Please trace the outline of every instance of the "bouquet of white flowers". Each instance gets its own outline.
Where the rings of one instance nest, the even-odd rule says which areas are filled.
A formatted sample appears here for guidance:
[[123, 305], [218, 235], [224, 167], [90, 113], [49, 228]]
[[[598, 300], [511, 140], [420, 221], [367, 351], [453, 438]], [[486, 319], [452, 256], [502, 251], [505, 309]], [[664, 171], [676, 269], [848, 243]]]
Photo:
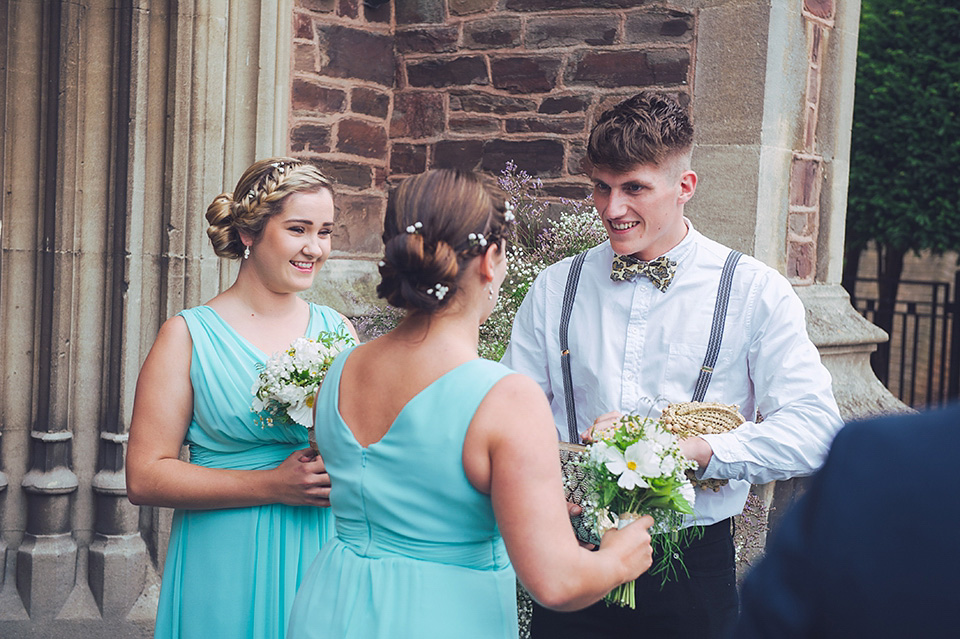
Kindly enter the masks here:
[[313, 433], [313, 410], [316, 393], [336, 355], [356, 342], [342, 324], [336, 332], [323, 331], [314, 339], [302, 337], [295, 340], [289, 349], [271, 355], [260, 368], [259, 376], [252, 389], [254, 395], [251, 410], [256, 413], [262, 426], [271, 426], [275, 424], [290, 425], [297, 424], [308, 430], [311, 447], [317, 450]]
[[[587, 476], [587, 493], [582, 504], [586, 523], [598, 537], [614, 526], [622, 526], [641, 515], [650, 515], [656, 520], [651, 530], [655, 555], [659, 557], [650, 574], [662, 574], [664, 582], [677, 575], [678, 565], [683, 571], [682, 549], [699, 529], [682, 527], [684, 515], [692, 515], [695, 491], [684, 472], [696, 467], [696, 463], [685, 458], [680, 452], [678, 440], [664, 428], [659, 420], [630, 415], [620, 418], [615, 427], [594, 433], [594, 442], [588, 445], [581, 462]], [[604, 598], [606, 602], [635, 608], [634, 582], [619, 586]]]

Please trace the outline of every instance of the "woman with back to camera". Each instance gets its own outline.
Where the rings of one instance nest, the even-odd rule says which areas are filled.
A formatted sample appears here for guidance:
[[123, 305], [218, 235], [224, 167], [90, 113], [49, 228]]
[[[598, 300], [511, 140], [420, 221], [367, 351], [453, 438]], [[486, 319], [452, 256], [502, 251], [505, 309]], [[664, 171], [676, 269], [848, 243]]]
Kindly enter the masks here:
[[[288, 157], [257, 161], [242, 175], [234, 192], [218, 195], [207, 209], [208, 235], [218, 256], [242, 260], [235, 284], [202, 306], [185, 310], [163, 324], [138, 378], [127, 457], [128, 498], [135, 504], [176, 508], [165, 564], [155, 631], [155, 637], [283, 637], [294, 595], [307, 566], [332, 533], [328, 477], [322, 459], [309, 453], [305, 429], [263, 425], [251, 408], [258, 368], [271, 353], [287, 349], [296, 338], [352, 327], [337, 311], [300, 300], [297, 293], [310, 287], [316, 273], [330, 253], [334, 213], [332, 184], [317, 168]], [[178, 459], [182, 444], [190, 446], [190, 462]]]
[[485, 187], [477, 174], [437, 169], [403, 181], [384, 226], [385, 252], [377, 294], [408, 313], [393, 332], [338, 356], [316, 398], [317, 439], [332, 480], [331, 502], [336, 519], [336, 537], [323, 548], [304, 580], [291, 615], [288, 638], [511, 637], [517, 636], [516, 577], [544, 606], [574, 610], [597, 601], [613, 588], [635, 578], [651, 565], [649, 518], [607, 533], [597, 553], [581, 547], [574, 536], [564, 501], [555, 427], [545, 396], [533, 380], [477, 356], [478, 330], [493, 309], [506, 269], [504, 238], [510, 218], [501, 195]]

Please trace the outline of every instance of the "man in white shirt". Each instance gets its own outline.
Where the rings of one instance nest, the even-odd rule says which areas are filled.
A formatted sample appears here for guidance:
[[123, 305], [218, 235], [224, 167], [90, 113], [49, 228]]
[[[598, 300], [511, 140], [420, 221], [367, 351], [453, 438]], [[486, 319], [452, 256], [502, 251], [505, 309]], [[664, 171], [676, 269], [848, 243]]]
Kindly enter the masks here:
[[[701, 235], [683, 215], [685, 203], [694, 195], [698, 177], [690, 168], [694, 132], [685, 109], [670, 96], [646, 91], [607, 110], [592, 129], [587, 150], [594, 184], [594, 202], [610, 240], [586, 253], [569, 320], [568, 344], [576, 435], [581, 436], [595, 423], [610, 422], [610, 411], [657, 415], [668, 403], [692, 401], [708, 349], [721, 276], [731, 250]], [[811, 474], [818, 469], [841, 422], [829, 376], [806, 332], [803, 306], [785, 277], [751, 257], [741, 256], [733, 273], [720, 346], [703, 400], [738, 405], [747, 422], [734, 432], [686, 439], [680, 445], [686, 455], [700, 464], [699, 477], [731, 480], [717, 492], [698, 490], [693, 523], [704, 527], [704, 536], [683, 552], [689, 575], [662, 586], [660, 577], [645, 575], [637, 582], [637, 610], [597, 605], [576, 613], [558, 613], [536, 606], [532, 626], [533, 637], [719, 637], [731, 631], [738, 608], [730, 518], [742, 511], [750, 485]], [[519, 310], [503, 363], [537, 380], [550, 401], [561, 438], [568, 441], [568, 400], [564, 393], [559, 327], [571, 258], [547, 268], [535, 282]], [[651, 261], [652, 272], [630, 277], [629, 268], [646, 268]]]

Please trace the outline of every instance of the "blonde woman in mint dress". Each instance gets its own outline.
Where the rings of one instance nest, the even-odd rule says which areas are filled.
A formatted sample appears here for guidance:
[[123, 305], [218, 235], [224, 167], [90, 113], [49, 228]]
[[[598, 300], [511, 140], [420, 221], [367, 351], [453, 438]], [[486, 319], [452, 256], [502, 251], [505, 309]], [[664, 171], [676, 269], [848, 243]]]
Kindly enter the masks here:
[[[164, 567], [155, 632], [156, 638], [283, 638], [293, 598], [307, 567], [333, 531], [329, 507], [329, 479], [322, 459], [310, 454], [304, 429], [279, 426], [263, 427], [251, 410], [252, 390], [259, 368], [270, 354], [287, 348], [297, 338], [351, 326], [334, 310], [302, 301], [296, 294], [308, 288], [330, 252], [334, 210], [332, 184], [314, 167], [291, 158], [275, 158], [254, 163], [242, 176], [234, 192], [219, 195], [207, 209], [208, 234], [219, 257], [241, 259], [236, 283], [203, 306], [186, 310], [164, 323], [143, 365], [137, 386], [127, 457], [127, 490], [132, 503], [176, 508]], [[183, 444], [189, 447], [189, 462], [178, 457]]]
[[288, 638], [361, 639], [488, 639], [517, 637], [516, 578], [545, 606], [571, 610], [594, 603], [615, 587], [635, 578], [650, 566], [649, 516], [604, 536], [599, 552], [590, 552], [577, 544], [564, 503], [555, 429], [546, 398], [534, 381], [477, 355], [479, 325], [490, 315], [506, 271], [503, 238], [510, 220], [501, 194], [488, 190], [476, 174], [438, 170], [408, 179], [398, 189], [394, 210], [387, 213], [379, 295], [408, 313], [397, 330], [338, 356], [318, 395], [316, 414], [318, 443], [332, 480], [331, 504], [336, 518], [336, 537], [325, 545], [304, 579], [291, 615]]

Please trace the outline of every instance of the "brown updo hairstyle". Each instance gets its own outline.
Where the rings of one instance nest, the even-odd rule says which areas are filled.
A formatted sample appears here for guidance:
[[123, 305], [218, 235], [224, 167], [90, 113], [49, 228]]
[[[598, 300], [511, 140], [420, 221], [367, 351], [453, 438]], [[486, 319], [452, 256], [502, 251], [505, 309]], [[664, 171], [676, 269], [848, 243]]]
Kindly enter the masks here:
[[259, 238], [269, 217], [281, 211], [285, 198], [295, 193], [310, 193], [325, 189], [333, 195], [333, 182], [316, 167], [291, 157], [276, 157], [257, 161], [244, 172], [232, 193], [226, 192], [217, 196], [207, 208], [206, 217], [209, 225], [207, 232], [216, 254], [221, 257], [239, 260], [245, 249], [240, 236], [241, 231], [254, 238]]
[[[459, 279], [466, 262], [504, 240], [509, 227], [505, 215], [505, 195], [492, 184], [486, 183], [477, 173], [448, 169], [436, 169], [405, 179], [400, 185], [387, 211], [382, 239], [384, 243], [384, 258], [380, 266], [381, 281], [376, 292], [392, 306], [414, 312], [432, 312], [447, 305], [457, 295]], [[441, 300], [436, 296], [437, 284], [448, 288]], [[484, 236], [486, 246], [470, 238], [471, 234]], [[421, 226], [412, 233], [406, 230], [419, 222]]]

